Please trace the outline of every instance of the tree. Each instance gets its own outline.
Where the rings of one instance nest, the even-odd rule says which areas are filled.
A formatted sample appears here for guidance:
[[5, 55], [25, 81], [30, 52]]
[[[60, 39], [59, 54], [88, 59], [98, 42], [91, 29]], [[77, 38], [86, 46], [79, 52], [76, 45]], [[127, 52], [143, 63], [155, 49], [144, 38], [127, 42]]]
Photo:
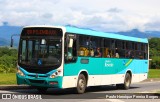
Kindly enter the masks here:
[[155, 68], [153, 69], [158, 68], [160, 68], [160, 38], [152, 38], [150, 39], [149, 40], [149, 44], [150, 50], [149, 48], [150, 52], [149, 50], [150, 54], [150, 58], [152, 59], [151, 64], [151, 68]]
[[0, 47], [0, 73], [4, 73], [15, 72], [15, 71], [17, 64], [17, 49], [10, 49], [7, 47]]

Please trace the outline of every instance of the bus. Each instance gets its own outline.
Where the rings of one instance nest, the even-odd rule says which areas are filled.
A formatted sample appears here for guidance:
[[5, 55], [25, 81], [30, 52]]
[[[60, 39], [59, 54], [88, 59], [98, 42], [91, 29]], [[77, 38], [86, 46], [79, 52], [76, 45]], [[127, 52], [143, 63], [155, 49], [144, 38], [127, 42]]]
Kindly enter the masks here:
[[149, 64], [148, 55], [148, 42], [147, 38], [141, 38], [126, 36], [114, 33], [109, 33], [91, 30], [92, 29], [87, 29], [70, 26], [52, 26], [40, 25], [38, 26], [27, 26], [23, 28], [20, 37], [18, 53], [18, 58], [17, 71], [16, 76], [18, 85], [24, 84], [36, 87], [39, 92], [46, 92], [48, 88], [58, 88], [62, 89], [67, 88], [75, 88], [76, 92], [80, 94], [84, 93], [87, 87], [95, 86], [110, 85], [116, 85], [117, 88], [129, 89], [131, 84], [132, 83], [139, 82], [147, 79], [148, 73]]

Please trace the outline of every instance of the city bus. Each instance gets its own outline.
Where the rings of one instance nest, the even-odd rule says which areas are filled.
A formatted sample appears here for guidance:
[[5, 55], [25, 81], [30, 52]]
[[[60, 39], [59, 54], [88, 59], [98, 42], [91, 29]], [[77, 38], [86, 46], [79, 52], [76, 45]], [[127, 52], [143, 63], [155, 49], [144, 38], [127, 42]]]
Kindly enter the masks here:
[[84, 93], [87, 87], [95, 86], [114, 85], [118, 88], [129, 89], [131, 84], [131, 83], [143, 81], [143, 80], [147, 79], [149, 62], [148, 58], [148, 42], [147, 38], [141, 38], [126, 36], [114, 33], [108, 33], [104, 32], [96, 31], [89, 29], [80, 28], [72, 26], [50, 26], [42, 25], [40, 26], [27, 26], [23, 28], [20, 37], [18, 55], [17, 74], [16, 72], [17, 84], [19, 85], [24, 84], [36, 87], [39, 92], [46, 92], [48, 88], [58, 88], [62, 89], [67, 88], [73, 88], [76, 92], [80, 94]]

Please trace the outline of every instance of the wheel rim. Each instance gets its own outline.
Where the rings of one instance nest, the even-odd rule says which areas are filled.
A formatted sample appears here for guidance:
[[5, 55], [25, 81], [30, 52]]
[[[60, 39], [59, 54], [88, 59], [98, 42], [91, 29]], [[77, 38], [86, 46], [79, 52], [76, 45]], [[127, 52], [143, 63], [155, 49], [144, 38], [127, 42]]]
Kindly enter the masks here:
[[80, 79], [79, 82], [79, 86], [80, 90], [83, 90], [85, 86], [85, 81], [82, 79]]

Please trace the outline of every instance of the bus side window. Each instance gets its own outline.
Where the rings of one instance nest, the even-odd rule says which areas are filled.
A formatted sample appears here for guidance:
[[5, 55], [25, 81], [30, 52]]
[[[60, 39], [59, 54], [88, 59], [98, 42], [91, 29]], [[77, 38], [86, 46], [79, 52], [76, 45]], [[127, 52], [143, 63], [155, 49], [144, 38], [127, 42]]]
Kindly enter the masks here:
[[66, 41], [65, 44], [65, 54], [64, 58], [65, 56], [65, 61], [66, 63], [75, 62], [77, 58], [77, 53], [75, 52], [77, 52], [76, 48], [77, 50], [76, 45], [76, 39], [72, 36], [68, 34], [68, 36], [66, 36], [65, 41]]
[[90, 41], [89, 36], [79, 35], [79, 43], [78, 41], [79, 45], [78, 52], [78, 56], [86, 57], [89, 56], [90, 52], [89, 49], [90, 51], [89, 47], [91, 42]]

